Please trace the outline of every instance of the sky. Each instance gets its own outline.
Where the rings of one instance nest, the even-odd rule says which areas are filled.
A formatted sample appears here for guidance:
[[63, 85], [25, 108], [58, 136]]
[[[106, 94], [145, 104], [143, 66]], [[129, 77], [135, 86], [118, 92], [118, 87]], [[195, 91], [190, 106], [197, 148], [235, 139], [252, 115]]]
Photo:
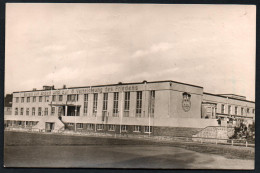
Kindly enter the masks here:
[[216, 94], [231, 93], [246, 96], [248, 100], [255, 101], [255, 73], [256, 7], [252, 5], [202, 5], [136, 4], [61, 4], [55, 3], [51, 4], [7, 3], [6, 8], [6, 44], [5, 67], [5, 94], [17, 91], [32, 90], [33, 88], [42, 89], [42, 85], [55, 85], [55, 88], [61, 88], [64, 84], [68, 87], [110, 84], [121, 82], [133, 82], [169, 80], [187, 83], [204, 87], [204, 91]]

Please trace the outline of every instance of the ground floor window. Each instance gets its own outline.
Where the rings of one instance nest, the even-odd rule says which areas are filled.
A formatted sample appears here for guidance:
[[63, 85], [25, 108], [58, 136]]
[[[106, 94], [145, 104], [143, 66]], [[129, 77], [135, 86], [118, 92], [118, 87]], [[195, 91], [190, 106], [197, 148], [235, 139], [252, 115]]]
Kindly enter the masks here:
[[108, 128], [109, 131], [115, 131], [115, 127], [117, 126], [114, 125], [109, 125]]
[[123, 132], [127, 132], [127, 125], [122, 125], [121, 128], [122, 133]]
[[134, 132], [141, 132], [141, 126], [134, 126]]
[[152, 127], [150, 126], [145, 126], [144, 132], [147, 133], [151, 133], [152, 131]]
[[97, 130], [104, 130], [104, 125], [102, 124], [97, 124]]
[[78, 123], [77, 126], [78, 129], [83, 129], [83, 123]]
[[87, 124], [87, 130], [93, 130], [94, 128], [94, 124]]

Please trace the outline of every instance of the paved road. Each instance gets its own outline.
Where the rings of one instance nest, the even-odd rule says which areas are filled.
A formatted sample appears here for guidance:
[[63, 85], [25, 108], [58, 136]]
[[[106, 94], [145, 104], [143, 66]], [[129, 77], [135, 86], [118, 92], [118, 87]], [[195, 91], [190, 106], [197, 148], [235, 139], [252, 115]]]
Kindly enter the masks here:
[[5, 149], [4, 163], [6, 167], [78, 167], [119, 168], [168, 168], [191, 169], [254, 169], [254, 160], [249, 160], [227, 159], [225, 157], [211, 154], [204, 154], [175, 147], [164, 146], [140, 145], [136, 146], [124, 145], [100, 145], [98, 146], [92, 145], [86, 146], [6, 146]]

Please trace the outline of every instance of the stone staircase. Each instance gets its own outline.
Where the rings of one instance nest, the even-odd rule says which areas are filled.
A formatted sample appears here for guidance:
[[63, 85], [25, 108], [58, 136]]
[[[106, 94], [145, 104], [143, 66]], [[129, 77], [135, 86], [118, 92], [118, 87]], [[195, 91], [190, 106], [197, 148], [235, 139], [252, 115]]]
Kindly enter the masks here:
[[54, 130], [53, 128], [52, 132], [60, 132], [65, 130], [65, 128], [64, 124], [61, 120], [54, 116], [45, 116], [47, 117], [42, 117], [41, 121], [39, 121], [36, 125], [32, 127], [32, 131], [39, 131], [44, 132], [46, 130], [45, 127], [46, 126], [46, 122], [49, 122], [54, 123]]

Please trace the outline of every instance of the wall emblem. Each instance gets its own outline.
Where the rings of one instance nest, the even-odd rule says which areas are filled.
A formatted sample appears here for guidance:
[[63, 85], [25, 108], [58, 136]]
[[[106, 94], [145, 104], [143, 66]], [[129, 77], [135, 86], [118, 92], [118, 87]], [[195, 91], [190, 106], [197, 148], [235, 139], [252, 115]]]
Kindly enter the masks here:
[[183, 95], [182, 106], [184, 111], [187, 112], [190, 110], [191, 106], [191, 100], [190, 102], [191, 95], [189, 93], [185, 92], [181, 95]]

